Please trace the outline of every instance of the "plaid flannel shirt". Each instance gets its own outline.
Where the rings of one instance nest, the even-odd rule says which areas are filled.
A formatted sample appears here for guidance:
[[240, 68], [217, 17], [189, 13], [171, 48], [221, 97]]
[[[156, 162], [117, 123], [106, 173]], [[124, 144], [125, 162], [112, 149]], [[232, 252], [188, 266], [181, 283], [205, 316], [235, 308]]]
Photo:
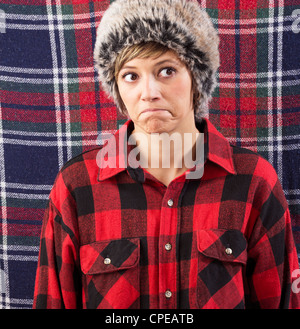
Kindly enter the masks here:
[[[248, 150], [232, 146], [207, 119], [197, 126], [205, 135], [205, 157], [204, 174], [201, 179], [187, 179], [186, 175], [175, 178], [167, 188], [145, 170], [119, 167], [99, 169], [96, 163], [99, 148], [84, 153], [67, 162], [58, 175], [51, 193], [43, 224], [34, 298], [34, 308], [171, 308], [299, 308], [300, 294], [292, 293], [292, 272], [299, 268], [287, 204], [280, 184], [272, 166], [260, 156]], [[133, 130], [133, 123], [129, 120], [115, 135], [117, 143]], [[115, 163], [119, 164], [125, 159], [121, 149], [120, 156]], [[129, 146], [122, 139], [120, 145]]]

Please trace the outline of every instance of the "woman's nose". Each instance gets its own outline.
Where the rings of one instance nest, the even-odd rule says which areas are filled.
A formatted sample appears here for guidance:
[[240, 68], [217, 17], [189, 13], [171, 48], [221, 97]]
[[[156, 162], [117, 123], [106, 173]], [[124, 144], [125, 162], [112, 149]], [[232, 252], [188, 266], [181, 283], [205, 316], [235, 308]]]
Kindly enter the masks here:
[[144, 78], [141, 84], [141, 99], [144, 101], [155, 101], [153, 100], [159, 99], [160, 95], [159, 85], [155, 78], [151, 76]]

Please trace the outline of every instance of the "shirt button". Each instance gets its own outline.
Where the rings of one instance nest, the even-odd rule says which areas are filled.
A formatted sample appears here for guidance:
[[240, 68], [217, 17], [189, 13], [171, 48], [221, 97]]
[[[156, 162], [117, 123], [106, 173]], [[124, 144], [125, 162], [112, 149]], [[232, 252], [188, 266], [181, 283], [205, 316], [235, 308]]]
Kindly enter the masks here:
[[109, 258], [105, 258], [104, 261], [105, 266], [106, 265], [110, 265], [111, 263], [111, 259]]
[[168, 299], [170, 299], [172, 296], [172, 292], [169, 290], [168, 289], [165, 293], [165, 297]]
[[170, 251], [172, 249], [172, 245], [169, 243], [168, 242], [165, 246], [165, 250], [168, 251]]
[[169, 207], [172, 207], [174, 204], [173, 200], [171, 198], [170, 201], [169, 199], [167, 203]]
[[231, 248], [227, 248], [226, 247], [225, 252], [227, 255], [232, 255], [233, 253], [233, 252]]

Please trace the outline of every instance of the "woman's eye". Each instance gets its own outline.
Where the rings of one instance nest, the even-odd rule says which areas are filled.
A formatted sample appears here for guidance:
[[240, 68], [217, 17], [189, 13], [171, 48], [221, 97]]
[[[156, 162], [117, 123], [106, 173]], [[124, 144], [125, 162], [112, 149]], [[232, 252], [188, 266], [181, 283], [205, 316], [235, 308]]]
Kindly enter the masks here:
[[174, 68], [170, 67], [169, 68], [165, 68], [160, 71], [160, 75], [162, 75], [164, 77], [168, 77], [174, 74], [177, 71]]
[[137, 74], [132, 73], [128, 73], [123, 75], [123, 79], [128, 82], [132, 82], [136, 80], [137, 80], [138, 77]]

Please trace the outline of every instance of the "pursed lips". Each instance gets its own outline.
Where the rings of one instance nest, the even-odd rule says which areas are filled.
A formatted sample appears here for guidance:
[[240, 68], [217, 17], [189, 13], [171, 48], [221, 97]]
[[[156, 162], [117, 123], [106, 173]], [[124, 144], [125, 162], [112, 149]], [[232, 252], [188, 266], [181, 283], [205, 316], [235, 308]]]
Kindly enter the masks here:
[[163, 116], [166, 114], [170, 114], [172, 115], [170, 111], [166, 109], [160, 108], [148, 108], [150, 109], [146, 109], [141, 112], [140, 112], [139, 116], [141, 116], [145, 115], [145, 117], [151, 116], [153, 113], [153, 116], [156, 112], [159, 116], [161, 114]]
[[144, 110], [140, 113], [142, 114], [147, 113], [151, 112], [149, 113], [153, 112], [157, 112], [164, 111], [162, 112], [168, 111], [166, 109], [152, 108]]

